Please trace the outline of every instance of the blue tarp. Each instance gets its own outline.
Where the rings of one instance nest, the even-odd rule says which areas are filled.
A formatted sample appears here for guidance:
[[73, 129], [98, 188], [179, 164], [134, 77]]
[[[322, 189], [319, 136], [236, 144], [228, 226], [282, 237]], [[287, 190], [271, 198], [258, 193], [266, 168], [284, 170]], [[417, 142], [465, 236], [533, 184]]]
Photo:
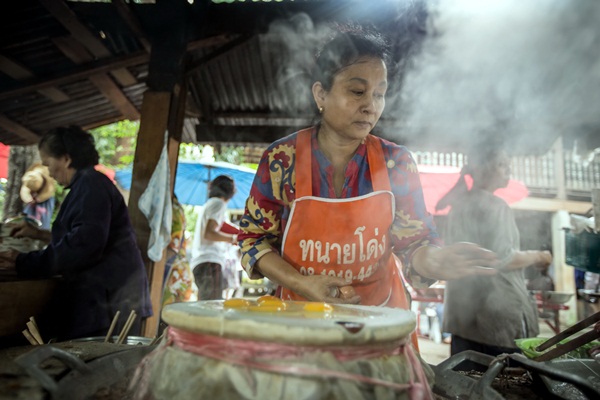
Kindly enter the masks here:
[[[236, 192], [233, 198], [228, 202], [228, 208], [233, 209], [243, 209], [251, 187], [256, 171], [249, 168], [224, 162], [204, 162], [180, 161], [177, 166], [177, 171], [175, 185], [175, 193], [180, 203], [188, 205], [204, 205], [208, 198], [208, 183], [213, 179], [220, 175], [229, 175], [234, 179], [236, 187]], [[125, 169], [116, 171], [115, 178], [119, 186], [126, 190], [130, 190], [132, 175], [132, 168]]]

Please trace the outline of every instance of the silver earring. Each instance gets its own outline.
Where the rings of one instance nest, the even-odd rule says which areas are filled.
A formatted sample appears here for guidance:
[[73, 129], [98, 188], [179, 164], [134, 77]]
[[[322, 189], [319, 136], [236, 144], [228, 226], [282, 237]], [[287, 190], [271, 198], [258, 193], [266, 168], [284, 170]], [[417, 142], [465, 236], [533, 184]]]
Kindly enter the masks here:
[[324, 113], [323, 112], [323, 108], [321, 105], [318, 109], [320, 114]]

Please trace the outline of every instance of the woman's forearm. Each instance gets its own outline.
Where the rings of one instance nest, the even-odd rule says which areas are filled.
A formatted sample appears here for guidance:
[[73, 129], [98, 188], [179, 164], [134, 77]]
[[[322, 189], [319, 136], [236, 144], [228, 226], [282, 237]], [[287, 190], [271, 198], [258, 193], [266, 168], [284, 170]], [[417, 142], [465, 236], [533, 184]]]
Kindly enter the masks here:
[[262, 275], [278, 285], [282, 286], [295, 292], [297, 292], [300, 286], [299, 282], [303, 276], [280, 256], [274, 252], [269, 252], [263, 256], [256, 262], [255, 267]]

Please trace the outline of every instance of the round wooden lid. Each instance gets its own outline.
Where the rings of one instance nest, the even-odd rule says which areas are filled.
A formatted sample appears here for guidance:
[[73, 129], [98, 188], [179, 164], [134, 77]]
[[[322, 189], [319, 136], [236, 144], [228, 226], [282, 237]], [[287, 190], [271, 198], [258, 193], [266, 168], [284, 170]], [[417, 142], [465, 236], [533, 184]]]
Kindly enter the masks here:
[[[225, 308], [223, 299], [197, 302], [176, 303], [165, 306], [162, 312], [162, 319], [172, 327], [192, 332], [234, 338], [294, 344], [298, 345], [367, 344], [382, 343], [406, 338], [416, 328], [416, 316], [410, 311], [392, 308], [367, 306], [331, 304], [328, 312], [318, 312], [306, 311], [308, 302], [300, 302], [286, 301], [286, 311], [267, 312], [252, 310], [248, 308]], [[324, 303], [310, 303], [318, 305]]]

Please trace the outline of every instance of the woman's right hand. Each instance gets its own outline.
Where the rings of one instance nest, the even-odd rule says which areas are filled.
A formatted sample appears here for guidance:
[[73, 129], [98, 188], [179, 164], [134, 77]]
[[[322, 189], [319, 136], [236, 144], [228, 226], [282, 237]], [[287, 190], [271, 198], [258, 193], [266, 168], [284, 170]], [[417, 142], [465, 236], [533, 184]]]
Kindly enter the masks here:
[[359, 304], [361, 299], [357, 294], [349, 297], [341, 296], [341, 288], [348, 286], [348, 282], [343, 278], [320, 275], [311, 275], [305, 276], [303, 274], [297, 283], [296, 292], [304, 297], [309, 301], [315, 301], [331, 303], [352, 304]]
[[358, 304], [360, 301], [360, 296], [340, 296], [342, 287], [348, 286], [348, 282], [344, 278], [318, 274], [314, 275], [302, 275], [278, 254], [274, 252], [269, 252], [261, 257], [255, 265], [255, 268], [264, 276], [273, 282], [284, 287], [305, 298], [309, 301], [313, 301], [350, 304]]

